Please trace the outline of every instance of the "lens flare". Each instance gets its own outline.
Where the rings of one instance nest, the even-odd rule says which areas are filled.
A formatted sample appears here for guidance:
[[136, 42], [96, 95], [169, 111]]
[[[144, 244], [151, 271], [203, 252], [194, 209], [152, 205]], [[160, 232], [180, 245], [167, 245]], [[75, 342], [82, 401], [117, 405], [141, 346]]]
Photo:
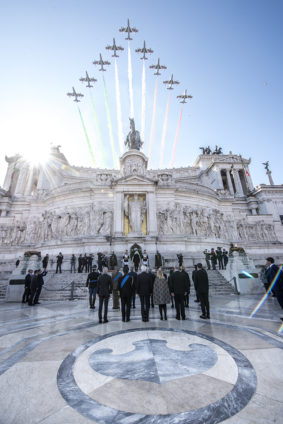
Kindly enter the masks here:
[[250, 318], [252, 318], [258, 311], [264, 303], [275, 285], [278, 279], [280, 274], [282, 271], [283, 265], [280, 266], [278, 270], [271, 283], [268, 289], [264, 295], [253, 310], [250, 315]]
[[250, 278], [254, 279], [255, 277], [246, 271], [244, 271], [240, 272]]

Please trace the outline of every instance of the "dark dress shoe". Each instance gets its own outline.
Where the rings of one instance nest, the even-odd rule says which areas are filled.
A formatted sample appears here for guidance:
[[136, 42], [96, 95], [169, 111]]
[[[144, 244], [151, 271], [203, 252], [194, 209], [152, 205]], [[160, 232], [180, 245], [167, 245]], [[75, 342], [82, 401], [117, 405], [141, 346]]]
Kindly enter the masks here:
[[176, 316], [176, 319], [179, 320], [180, 320], [180, 317]]
[[108, 319], [104, 319], [104, 323], [108, 323]]
[[200, 318], [205, 319], [207, 319], [207, 316], [205, 315], [200, 315]]
[[102, 320], [99, 320], [100, 325], [102, 322]]
[[129, 322], [130, 320], [130, 318], [128, 318], [127, 317], [126, 322]]
[[210, 319], [210, 315], [207, 315], [206, 318], [209, 319]]

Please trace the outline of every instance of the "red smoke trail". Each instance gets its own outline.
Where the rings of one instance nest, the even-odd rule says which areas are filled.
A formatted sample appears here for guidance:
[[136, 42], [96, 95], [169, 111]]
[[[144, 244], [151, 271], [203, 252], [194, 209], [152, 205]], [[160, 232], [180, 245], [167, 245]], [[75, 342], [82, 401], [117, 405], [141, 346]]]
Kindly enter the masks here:
[[173, 167], [175, 156], [176, 150], [179, 134], [181, 122], [183, 110], [183, 105], [182, 105], [179, 119], [178, 123], [175, 137], [174, 142], [172, 153], [171, 161], [170, 163], [170, 167]]

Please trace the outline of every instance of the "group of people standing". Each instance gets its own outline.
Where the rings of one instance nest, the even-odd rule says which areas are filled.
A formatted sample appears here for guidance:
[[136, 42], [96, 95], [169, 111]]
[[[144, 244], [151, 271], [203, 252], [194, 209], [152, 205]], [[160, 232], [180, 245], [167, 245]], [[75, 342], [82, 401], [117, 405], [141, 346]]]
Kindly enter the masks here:
[[[89, 305], [90, 309], [95, 309], [96, 296], [98, 295], [99, 299], [98, 317], [99, 323], [108, 322], [108, 305], [111, 293], [113, 296], [113, 309], [120, 309], [120, 300], [121, 304], [122, 321], [126, 322], [130, 321], [131, 308], [135, 308], [135, 303], [136, 295], [140, 297], [141, 311], [141, 318], [143, 322], [149, 322], [149, 316], [150, 304], [159, 306], [160, 320], [167, 320], [167, 305], [171, 303], [175, 304], [176, 314], [176, 320], [186, 319], [185, 307], [189, 305], [189, 297], [191, 282], [188, 274], [183, 267], [175, 267], [167, 278], [161, 267], [157, 270], [156, 275], [148, 270], [145, 265], [141, 265], [141, 273], [136, 273], [133, 266], [130, 271], [128, 267], [124, 265], [122, 270], [115, 269], [111, 274], [105, 266], [101, 274], [95, 265], [87, 278], [86, 285], [89, 290]], [[198, 264], [192, 276], [198, 298], [201, 304], [202, 312], [201, 319], [210, 319], [208, 293], [208, 279], [206, 271], [202, 268], [202, 264]]]
[[209, 270], [211, 269], [216, 270], [217, 263], [219, 269], [226, 269], [229, 260], [228, 251], [225, 250], [220, 247], [217, 247], [217, 249], [212, 248], [209, 252], [206, 248], [203, 253], [205, 255], [205, 259], [208, 271]]
[[22, 299], [22, 303], [28, 303], [29, 307], [40, 303], [39, 300], [40, 295], [44, 282], [43, 277], [48, 273], [44, 269], [43, 273], [40, 269], [34, 271], [30, 269], [27, 274], [25, 278], [25, 286], [24, 293]]

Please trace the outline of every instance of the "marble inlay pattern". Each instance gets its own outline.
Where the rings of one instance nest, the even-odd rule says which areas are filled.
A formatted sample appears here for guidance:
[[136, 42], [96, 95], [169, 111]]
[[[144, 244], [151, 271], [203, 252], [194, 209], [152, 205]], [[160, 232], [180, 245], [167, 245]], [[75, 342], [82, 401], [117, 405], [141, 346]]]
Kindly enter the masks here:
[[[256, 389], [256, 377], [253, 367], [244, 355], [231, 346], [213, 337], [190, 331], [153, 327], [146, 330], [137, 328], [124, 331], [119, 331], [98, 337], [80, 346], [63, 360], [58, 372], [57, 382], [60, 392], [69, 405], [86, 417], [99, 423], [178, 423], [199, 423], [214, 424], [220, 422], [237, 413], [248, 404]], [[156, 408], [144, 407], [140, 400], [138, 405], [128, 406], [119, 401], [119, 394], [124, 395], [126, 382], [129, 397], [135, 404], [135, 385], [138, 390], [147, 388], [153, 394], [155, 389], [161, 390], [166, 404], [166, 390], [176, 390], [176, 398], [179, 390], [178, 384], [182, 385], [183, 391], [188, 398], [186, 411], [183, 405], [174, 409]], [[212, 387], [217, 388], [216, 381], [220, 392], [207, 403], [201, 401], [198, 409], [190, 407], [189, 397], [195, 394], [193, 388], [208, 386], [213, 381]], [[233, 381], [229, 383], [220, 379], [221, 370], [218, 365], [223, 360], [235, 368]], [[121, 347], [121, 340], [125, 341]], [[171, 399], [174, 404], [174, 395]]]

